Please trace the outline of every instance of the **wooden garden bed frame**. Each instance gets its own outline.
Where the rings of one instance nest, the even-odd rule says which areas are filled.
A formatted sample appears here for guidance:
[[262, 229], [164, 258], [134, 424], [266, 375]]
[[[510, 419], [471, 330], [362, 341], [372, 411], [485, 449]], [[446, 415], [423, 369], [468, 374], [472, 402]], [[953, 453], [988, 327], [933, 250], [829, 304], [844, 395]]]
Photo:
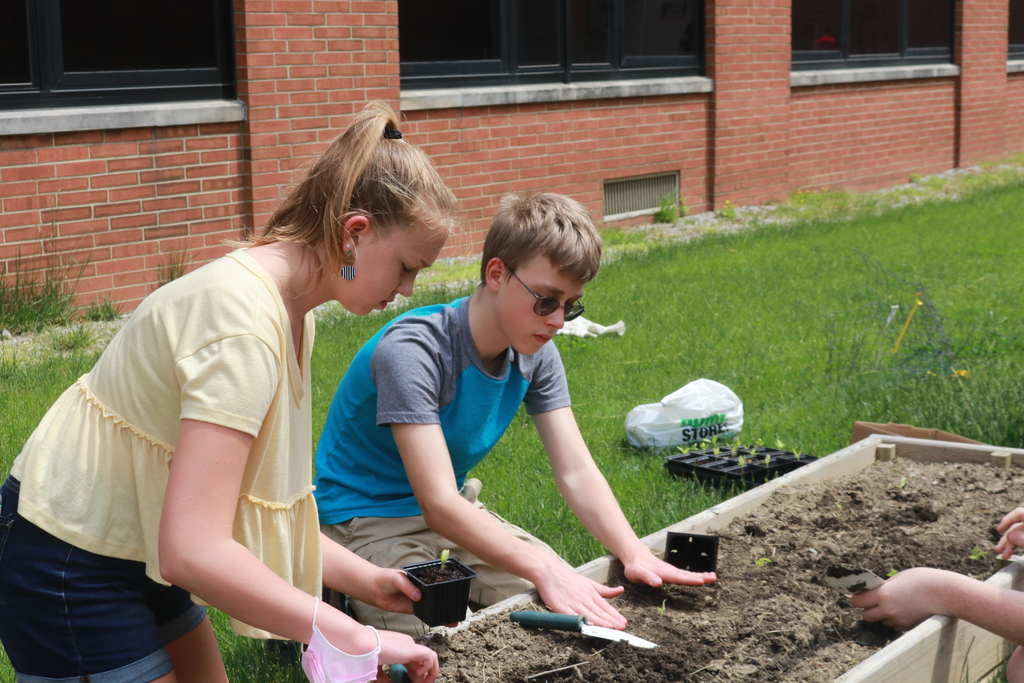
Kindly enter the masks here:
[[[965, 443], [938, 441], [883, 435], [873, 435], [790, 473], [757, 487], [642, 539], [658, 556], [663, 555], [667, 532], [710, 534], [726, 527], [736, 518], [747, 515], [773, 495], [796, 495], [793, 487], [860, 472], [876, 461], [900, 457], [922, 462], [958, 462], [989, 463], [997, 467], [1024, 466], [1024, 450]], [[969, 672], [971, 681], [983, 680], [1001, 665], [1015, 647], [1012, 643], [968, 623], [946, 617], [932, 617], [838, 678], [835, 683], [962, 683]], [[539, 600], [534, 591], [512, 597], [477, 613], [454, 629], [438, 629], [449, 632], [462, 630], [477, 620]], [[604, 584], [614, 574], [621, 571], [621, 565], [610, 554], [578, 567], [576, 572]], [[1024, 558], [1016, 558], [990, 578], [988, 583], [1024, 591]]]

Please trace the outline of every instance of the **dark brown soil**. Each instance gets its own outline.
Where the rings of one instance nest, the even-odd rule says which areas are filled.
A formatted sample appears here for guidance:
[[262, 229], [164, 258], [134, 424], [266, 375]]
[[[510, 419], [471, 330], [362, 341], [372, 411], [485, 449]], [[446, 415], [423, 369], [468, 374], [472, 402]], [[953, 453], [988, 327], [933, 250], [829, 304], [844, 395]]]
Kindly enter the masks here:
[[421, 582], [426, 585], [430, 585], [465, 578], [469, 575], [466, 569], [461, 565], [449, 561], [446, 566], [442, 569], [440, 564], [408, 570], [408, 573], [414, 576]]
[[431, 640], [441, 659], [441, 682], [594, 681], [598, 682], [751, 681], [831, 681], [900, 635], [896, 631], [865, 623], [846, 598], [824, 584], [825, 569], [838, 562], [860, 566], [884, 577], [891, 571], [926, 565], [984, 578], [999, 568], [993, 554], [971, 560], [974, 549], [989, 550], [998, 538], [994, 528], [1004, 514], [1019, 504], [1024, 475], [1020, 470], [1004, 471], [986, 465], [922, 464], [899, 458], [894, 463], [878, 463], [859, 474], [776, 494], [764, 506], [720, 532], [719, 581], [716, 586], [695, 588], [670, 586], [657, 589], [628, 583], [626, 592], [612, 602], [629, 619], [628, 631], [659, 644], [657, 649], [642, 649], [559, 631], [530, 631], [510, 622], [507, 615], [488, 618], [461, 632]]

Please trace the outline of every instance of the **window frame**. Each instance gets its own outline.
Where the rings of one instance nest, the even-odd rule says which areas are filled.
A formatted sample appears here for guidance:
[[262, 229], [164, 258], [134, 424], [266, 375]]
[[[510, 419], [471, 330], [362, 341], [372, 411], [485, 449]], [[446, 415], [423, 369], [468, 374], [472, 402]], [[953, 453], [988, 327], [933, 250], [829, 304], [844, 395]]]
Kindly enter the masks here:
[[499, 0], [499, 58], [486, 60], [400, 62], [401, 74], [400, 83], [403, 90], [554, 83], [595, 82], [606, 80], [622, 80], [687, 76], [703, 76], [705, 72], [705, 13], [704, 0], [690, 0], [695, 13], [694, 21], [698, 28], [695, 40], [697, 47], [694, 55], [640, 57], [625, 55], [625, 4], [630, 0], [610, 0], [613, 6], [609, 22], [609, 63], [572, 65], [572, 32], [570, 0], [558, 0], [561, 28], [561, 64], [554, 66], [518, 66], [518, 9], [517, 0]]
[[840, 50], [791, 50], [791, 70], [796, 71], [928, 65], [953, 63], [953, 52], [955, 25], [955, 0], [946, 0], [950, 6], [950, 18], [949, 47], [909, 48], [909, 0], [899, 0], [897, 32], [900, 52], [859, 55], [849, 54], [850, 44], [851, 0], [840, 0], [839, 28], [836, 36], [840, 44]]
[[0, 84], [0, 110], [74, 107], [98, 105], [142, 104], [210, 100], [232, 100], [236, 98], [236, 84], [233, 10], [230, 0], [208, 0], [214, 9], [215, 53], [216, 66], [197, 68], [148, 69], [106, 71], [65, 72], [61, 27], [60, 0], [23, 0], [28, 5], [27, 20], [30, 80], [26, 83]]

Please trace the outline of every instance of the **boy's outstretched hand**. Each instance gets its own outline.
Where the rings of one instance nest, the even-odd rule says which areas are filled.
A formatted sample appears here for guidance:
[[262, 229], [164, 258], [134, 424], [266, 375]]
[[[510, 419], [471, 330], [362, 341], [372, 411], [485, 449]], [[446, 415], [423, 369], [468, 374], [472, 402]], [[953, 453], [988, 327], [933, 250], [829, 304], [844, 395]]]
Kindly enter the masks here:
[[565, 564], [553, 568], [538, 580], [534, 581], [541, 599], [548, 608], [557, 613], [586, 616], [589, 623], [596, 626], [619, 629], [625, 629], [626, 619], [608, 603], [607, 599], [619, 595], [624, 591], [624, 587], [607, 587], [577, 573]]
[[[543, 580], [535, 582], [541, 598], [550, 609], [558, 613], [584, 615], [592, 625], [623, 630], [626, 626], [626, 620], [607, 600], [622, 593], [625, 588], [604, 586], [578, 574], [567, 566], [549, 573]], [[626, 579], [656, 587], [666, 583], [695, 586], [715, 582], [715, 573], [695, 573], [682, 570], [660, 560], [648, 551], [646, 555], [641, 554], [639, 558], [624, 564]]]
[[699, 573], [685, 571], [659, 559], [652, 554], [641, 554], [635, 559], [624, 563], [625, 573], [626, 578], [633, 582], [646, 584], [653, 587], [658, 587], [665, 583], [693, 586], [705, 585], [716, 582], [717, 578], [715, 572]]

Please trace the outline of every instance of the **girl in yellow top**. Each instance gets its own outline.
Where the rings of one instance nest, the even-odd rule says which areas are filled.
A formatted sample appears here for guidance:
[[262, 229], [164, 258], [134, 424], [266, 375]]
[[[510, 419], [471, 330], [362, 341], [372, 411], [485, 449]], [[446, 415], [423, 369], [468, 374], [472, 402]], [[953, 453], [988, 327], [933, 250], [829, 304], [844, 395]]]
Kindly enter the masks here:
[[273, 215], [264, 231], [234, 252], [158, 289], [139, 306], [95, 366], [60, 397], [28, 440], [0, 494], [0, 638], [21, 683], [90, 680], [94, 683], [227, 681], [224, 666], [204, 608], [193, 603], [190, 595], [229, 614], [240, 634], [310, 642], [316, 631], [332, 646], [357, 656], [379, 649], [379, 663], [405, 663], [418, 683], [437, 677], [437, 655], [403, 635], [370, 630], [317, 600], [323, 584], [393, 611], [409, 612], [418, 593], [401, 571], [377, 568], [320, 535], [311, 477], [310, 355], [314, 333], [313, 308], [332, 299], [359, 316], [384, 307], [398, 293], [410, 296], [416, 274], [433, 261], [456, 222], [457, 203], [424, 153], [402, 140], [394, 113], [383, 103], [371, 103], [327, 149]]

